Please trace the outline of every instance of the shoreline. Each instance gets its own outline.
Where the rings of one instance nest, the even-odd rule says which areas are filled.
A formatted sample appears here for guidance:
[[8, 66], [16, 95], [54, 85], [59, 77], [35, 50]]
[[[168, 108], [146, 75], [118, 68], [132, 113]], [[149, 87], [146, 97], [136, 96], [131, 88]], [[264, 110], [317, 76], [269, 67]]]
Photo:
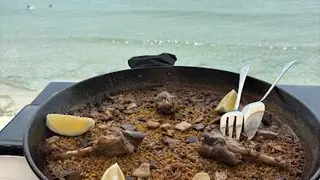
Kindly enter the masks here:
[[21, 88], [10, 86], [6, 84], [0, 84], [0, 132], [12, 119], [23, 107], [32, 102], [32, 100], [40, 93], [39, 89], [38, 91], [34, 91], [26, 90], [25, 88]]

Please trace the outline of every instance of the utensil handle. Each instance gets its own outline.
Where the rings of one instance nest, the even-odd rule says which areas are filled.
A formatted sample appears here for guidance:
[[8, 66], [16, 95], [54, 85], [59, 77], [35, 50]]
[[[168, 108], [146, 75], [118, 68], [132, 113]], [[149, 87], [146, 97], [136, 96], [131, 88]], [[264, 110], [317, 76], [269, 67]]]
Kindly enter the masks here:
[[292, 61], [287, 64], [286, 65], [282, 70], [280, 74], [272, 85], [266, 93], [262, 98], [260, 101], [260, 102], [264, 100], [269, 94], [278, 82], [288, 70], [296, 61], [297, 60], [293, 61]]
[[237, 95], [237, 96], [234, 108], [234, 110], [237, 110], [239, 108], [241, 96], [245, 80], [248, 73], [248, 70], [249, 72], [251, 66], [249, 65], [246, 66], [241, 69], [240, 75], [239, 84]]

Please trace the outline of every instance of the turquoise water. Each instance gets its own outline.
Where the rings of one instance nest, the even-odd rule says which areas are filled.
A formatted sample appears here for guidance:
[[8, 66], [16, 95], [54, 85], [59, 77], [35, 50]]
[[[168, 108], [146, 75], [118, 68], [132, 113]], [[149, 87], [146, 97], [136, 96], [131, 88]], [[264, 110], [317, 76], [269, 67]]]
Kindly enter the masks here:
[[[29, 101], [50, 81], [76, 81], [91, 77], [102, 73], [129, 68], [126, 61], [133, 56], [166, 52], [175, 54], [178, 59], [176, 65], [197, 66], [215, 68], [238, 72], [247, 62], [253, 65], [248, 75], [262, 79], [269, 82], [273, 81], [285, 63], [292, 60], [300, 60], [284, 77], [279, 83], [286, 84], [320, 84], [320, 0], [274, 0], [266, 1], [258, 0], [250, 1], [240, 0], [236, 1], [226, 0], [204, 0], [200, 1], [182, 0], [171, 1], [167, 0], [137, 0], [133, 1], [125, 0], [71, 0], [67, 1], [59, 0], [11, 0], [0, 2], [0, 96], [10, 97], [15, 107], [20, 107]], [[29, 3], [34, 9], [25, 9]], [[49, 8], [50, 3], [53, 7]]]

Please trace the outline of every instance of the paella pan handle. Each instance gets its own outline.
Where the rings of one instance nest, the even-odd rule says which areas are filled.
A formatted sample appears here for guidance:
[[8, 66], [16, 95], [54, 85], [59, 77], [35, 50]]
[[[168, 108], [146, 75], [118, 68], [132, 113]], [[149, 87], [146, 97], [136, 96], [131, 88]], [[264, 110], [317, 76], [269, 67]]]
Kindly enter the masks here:
[[174, 66], [175, 63], [177, 59], [175, 55], [168, 53], [160, 53], [162, 54], [155, 55], [151, 55], [135, 56], [131, 58], [128, 60], [128, 64], [131, 69], [147, 67], [168, 66]]

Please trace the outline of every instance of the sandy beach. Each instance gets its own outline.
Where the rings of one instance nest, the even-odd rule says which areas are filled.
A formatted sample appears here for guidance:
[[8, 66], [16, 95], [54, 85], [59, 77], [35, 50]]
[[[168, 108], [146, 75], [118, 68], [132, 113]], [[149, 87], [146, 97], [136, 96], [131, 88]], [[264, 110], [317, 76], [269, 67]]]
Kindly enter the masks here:
[[24, 89], [12, 87], [8, 85], [4, 84], [0, 84], [0, 130], [21, 110], [24, 106], [32, 102], [32, 101], [37, 95], [40, 91], [29, 91]]

